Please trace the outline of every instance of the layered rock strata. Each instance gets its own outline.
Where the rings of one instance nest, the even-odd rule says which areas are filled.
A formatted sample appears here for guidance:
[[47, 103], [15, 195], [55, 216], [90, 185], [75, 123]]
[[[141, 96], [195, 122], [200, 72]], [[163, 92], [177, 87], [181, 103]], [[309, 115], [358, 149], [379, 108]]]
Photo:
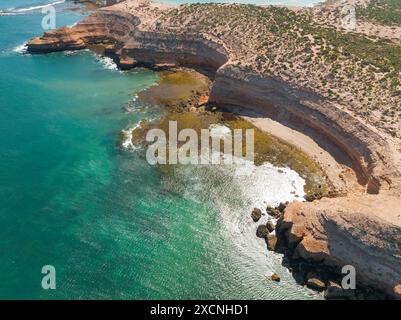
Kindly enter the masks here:
[[353, 265], [357, 271], [357, 277], [364, 283], [380, 288], [395, 297], [400, 297], [401, 271], [401, 254], [400, 250], [401, 226], [401, 173], [397, 166], [396, 153], [390, 142], [375, 128], [365, 125], [334, 102], [308, 90], [297, 88], [274, 76], [262, 76], [249, 67], [243, 67], [232, 58], [233, 54], [219, 39], [213, 40], [212, 36], [184, 30], [158, 29], [157, 24], [150, 27], [140, 19], [159, 9], [144, 10], [149, 7], [144, 3], [135, 8], [137, 13], [130, 14], [113, 9], [99, 10], [72, 28], [63, 28], [46, 33], [41, 37], [30, 40], [27, 50], [32, 53], [44, 53], [67, 50], [76, 50], [95, 46], [100, 47], [105, 55], [112, 57], [121, 69], [128, 69], [138, 66], [161, 67], [183, 66], [206, 70], [214, 79], [210, 95], [210, 102], [229, 108], [239, 106], [248, 114], [256, 112], [309, 135], [318, 141], [323, 148], [331, 150], [339, 161], [353, 168], [363, 191], [345, 190], [348, 195], [341, 198], [323, 199], [309, 203], [292, 203], [287, 208], [280, 228], [295, 249], [295, 254], [305, 259], [336, 266]]

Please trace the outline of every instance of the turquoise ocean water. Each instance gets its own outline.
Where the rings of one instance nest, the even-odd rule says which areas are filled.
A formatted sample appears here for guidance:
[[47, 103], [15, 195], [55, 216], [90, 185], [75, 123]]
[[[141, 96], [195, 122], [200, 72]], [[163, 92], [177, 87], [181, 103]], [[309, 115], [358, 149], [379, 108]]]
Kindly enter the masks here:
[[[0, 15], [0, 298], [37, 299], [112, 299], [203, 298], [277, 299], [290, 298], [309, 299], [318, 297], [296, 284], [281, 263], [281, 256], [266, 251], [263, 241], [254, 236], [256, 226], [249, 218], [250, 209], [257, 204], [275, 203], [292, 198], [290, 191], [302, 189], [303, 181], [289, 169], [284, 176], [277, 173], [277, 168], [267, 165], [253, 172], [253, 176], [238, 178], [230, 168], [185, 166], [168, 176], [149, 164], [137, 152], [122, 150], [117, 145], [120, 130], [134, 126], [142, 119], [154, 118], [160, 111], [156, 109], [139, 109], [128, 113], [121, 110], [133, 97], [133, 93], [154, 84], [158, 77], [156, 73], [142, 69], [122, 73], [114, 69], [112, 63], [89, 52], [51, 54], [34, 56], [21, 53], [26, 40], [42, 33], [40, 10], [25, 10], [46, 3], [42, 0], [1, 0], [0, 9], [17, 14]], [[84, 13], [70, 3], [57, 4], [57, 26], [70, 25], [83, 18]], [[41, 269], [45, 264], [56, 267], [57, 290], [43, 290]], [[265, 280], [273, 272], [279, 273], [283, 280], [279, 284]]]

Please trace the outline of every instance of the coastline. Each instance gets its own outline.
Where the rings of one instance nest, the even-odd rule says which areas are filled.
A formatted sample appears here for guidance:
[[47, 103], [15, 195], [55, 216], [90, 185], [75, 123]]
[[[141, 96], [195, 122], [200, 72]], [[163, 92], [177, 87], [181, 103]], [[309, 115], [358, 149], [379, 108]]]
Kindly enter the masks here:
[[[354, 239], [347, 233], [356, 229], [369, 234], [373, 232], [372, 226], [357, 219], [348, 226], [338, 219], [346, 203], [347, 215], [361, 217], [375, 215], [374, 210], [384, 210], [386, 203], [399, 204], [400, 184], [400, 174], [397, 168], [397, 153], [388, 142], [385, 135], [339, 108], [330, 100], [314, 93], [291, 86], [282, 86], [283, 82], [273, 77], [256, 76], [236, 63], [241, 58], [221, 40], [209, 34], [197, 39], [193, 34], [176, 30], [158, 31], [160, 27], [155, 24], [161, 7], [141, 1], [127, 1], [135, 7], [124, 7], [125, 2], [110, 8], [100, 10], [90, 17], [92, 21], [79, 23], [76, 27], [47, 33], [43, 38], [31, 40], [27, 50], [34, 53], [81, 49], [92, 43], [104, 42], [106, 55], [113, 57], [122, 69], [129, 69], [137, 65], [157, 67], [161, 65], [205, 67], [215, 73], [210, 99], [212, 103], [230, 108], [233, 112], [239, 106], [253, 113], [267, 110], [267, 117], [274, 120], [266, 120], [253, 117], [249, 120], [263, 129], [274, 133], [312, 155], [322, 166], [331, 167], [329, 175], [339, 177], [343, 168], [329, 151], [308, 139], [308, 134], [291, 132], [305, 125], [312, 138], [318, 133], [337, 148], [359, 177], [357, 187], [351, 173], [346, 188], [348, 197], [321, 200], [304, 204], [300, 208], [298, 203], [292, 203], [284, 212], [286, 238], [291, 239], [297, 254], [307, 259], [340, 265], [349, 262], [362, 271], [361, 279], [368, 284], [375, 285], [395, 297], [400, 298], [399, 287], [401, 276], [397, 268], [399, 261], [385, 245], [397, 240], [397, 232], [389, 233], [377, 249], [375, 239], [366, 238]], [[98, 24], [98, 30], [88, 31], [87, 26], [95, 24], [104, 20], [116, 27], [118, 32], [127, 28], [135, 34], [134, 42], [117, 34], [105, 39], [105, 30]], [[348, 243], [357, 241], [356, 249], [362, 252], [359, 257], [347, 256], [338, 248]], [[362, 265], [371, 258], [379, 262], [388, 261], [385, 275], [378, 262], [373, 272]], [[377, 221], [383, 228], [392, 227], [399, 231], [401, 223], [396, 211], [395, 218], [390, 221]], [[136, 16], [117, 12], [123, 8], [129, 11], [136, 9]], [[153, 15], [139, 8], [148, 5], [156, 11]], [[380, 250], [384, 256], [372, 257], [370, 252]], [[363, 206], [368, 196], [372, 209]], [[168, 42], [174, 45], [168, 49], [163, 45]], [[355, 205], [349, 206], [350, 198]], [[120, 49], [112, 44], [119, 43]], [[334, 243], [331, 238], [338, 239]], [[330, 225], [325, 224], [330, 219]]]
[[[244, 119], [252, 124], [257, 128], [280, 139], [304, 152], [307, 155], [323, 170], [333, 184], [336, 191], [340, 194], [353, 187], [359, 188], [355, 174], [353, 174], [352, 169], [344, 165], [339, 164], [333, 156], [329, 152], [318, 145], [312, 138], [305, 134], [290, 128], [268, 117], [263, 117], [263, 114], [258, 114], [254, 117], [244, 116], [240, 116]], [[362, 188], [360, 192], [363, 192]]]

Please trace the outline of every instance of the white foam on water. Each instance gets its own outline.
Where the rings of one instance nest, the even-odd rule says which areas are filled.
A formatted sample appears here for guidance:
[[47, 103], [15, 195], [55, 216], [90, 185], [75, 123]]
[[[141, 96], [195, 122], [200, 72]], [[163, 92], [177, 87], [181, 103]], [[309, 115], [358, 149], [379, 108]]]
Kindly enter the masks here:
[[[259, 166], [254, 165], [251, 161], [243, 160], [241, 165], [237, 166], [235, 170], [234, 181], [240, 186], [242, 186], [242, 191], [247, 194], [247, 198], [251, 201], [251, 205], [255, 207], [260, 207], [264, 210], [267, 205], [276, 206], [281, 202], [291, 201], [304, 198], [304, 189], [303, 189], [305, 182], [296, 172], [288, 168], [278, 168], [269, 163], [265, 163]], [[247, 174], [239, 174], [240, 171], [245, 171]]]
[[62, 53], [65, 53], [63, 54], [67, 56], [71, 56], [75, 55], [79, 53], [79, 51], [73, 50], [67, 50]]
[[18, 13], [13, 13], [13, 10], [16, 8], [10, 8], [6, 9], [0, 9], [0, 16], [16, 15]]
[[76, 26], [78, 23], [79, 22], [76, 22], [72, 24], [67, 26], [68, 28], [72, 28]]
[[113, 59], [109, 57], [105, 57], [103, 56], [97, 55], [97, 59], [105, 69], [110, 70], [117, 71], [118, 69], [117, 65], [116, 64], [113, 60]]
[[[259, 224], [264, 224], [269, 220], [275, 223], [276, 219], [266, 214], [266, 206], [277, 206], [281, 202], [297, 200], [304, 201], [304, 190], [305, 180], [294, 170], [284, 167], [277, 167], [269, 163], [256, 166], [253, 162], [245, 159], [240, 160], [234, 159], [239, 164], [227, 165], [181, 165], [179, 169], [174, 171], [178, 177], [177, 181], [167, 182], [177, 184], [171, 187], [178, 189], [186, 197], [201, 203], [212, 203], [215, 209], [221, 217], [222, 229], [235, 250], [231, 250], [235, 264], [253, 279], [254, 283], [262, 282], [274, 272], [279, 273], [283, 280], [280, 285], [286, 288], [272, 293], [278, 297], [283, 297], [284, 291], [296, 295], [295, 291], [303, 289], [296, 286], [294, 281], [281, 264], [282, 257], [278, 254], [267, 250], [265, 240], [256, 237], [256, 230]], [[262, 209], [263, 217], [255, 224], [250, 215], [253, 208]], [[217, 127], [221, 134], [227, 132], [223, 127]], [[220, 152], [220, 158], [225, 156]]]
[[210, 136], [213, 137], [219, 138], [230, 137], [232, 134], [232, 130], [228, 127], [224, 125], [220, 124], [211, 124], [209, 127]]
[[125, 150], [130, 151], [136, 150], [138, 147], [133, 144], [132, 141], [132, 137], [133, 137], [132, 133], [135, 129], [139, 128], [142, 121], [139, 121], [136, 125], [127, 129], [121, 131], [122, 137], [121, 147]]
[[11, 16], [18, 15], [18, 13], [8, 12], [4, 10], [5, 11], [1, 10], [0, 11], [0, 16]]
[[69, 50], [63, 51], [63, 54], [67, 56], [70, 56], [79, 54], [83, 52], [88, 52], [91, 50], [87, 49], [82, 49], [80, 50]]
[[[277, 273], [282, 277], [281, 289], [271, 293], [281, 298], [283, 294], [295, 294], [295, 290], [302, 290], [282, 265], [282, 259], [281, 255], [267, 250], [265, 239], [257, 238], [256, 233], [258, 226], [269, 221], [276, 223], [276, 219], [266, 213], [267, 206], [277, 206], [280, 202], [304, 201], [304, 190], [305, 180], [296, 172], [289, 168], [280, 168], [268, 163], [257, 166], [252, 162], [244, 160], [241, 165], [237, 165], [232, 175], [231, 185], [227, 185], [225, 197], [216, 197], [214, 202], [220, 214], [227, 235], [237, 249], [236, 259], [239, 266], [248, 272], [254, 273], [259, 280], [255, 279], [254, 281], [266, 281], [273, 273]], [[260, 208], [263, 214], [260, 220], [256, 224], [250, 216], [253, 208]], [[238, 206], [229, 202], [236, 200], [230, 193], [236, 195], [243, 203]]]
[[42, 5], [29, 7], [19, 9], [15, 9], [11, 12], [18, 13], [22, 13], [39, 10], [40, 9], [45, 8], [49, 6], [53, 6], [64, 3], [65, 1], [66, 0], [62, 0], [58, 1], [55, 1], [55, 2]]
[[125, 130], [123, 130], [121, 131], [123, 138], [122, 142], [121, 143], [121, 147], [125, 150], [134, 150], [135, 148], [134, 144], [132, 142], [132, 130], [133, 132], [134, 128], [129, 128]]
[[13, 13], [12, 13], [15, 8], [13, 6], [12, 8], [4, 9], [0, 9], [0, 16], [12, 15], [16, 15]]
[[25, 14], [31, 12], [37, 11], [44, 8], [51, 6], [53, 6], [64, 3], [66, 1], [64, 0], [60, 0], [51, 3], [35, 6], [28, 7], [22, 8], [14, 8], [14, 7], [6, 9], [0, 10], [0, 16], [15, 15]]
[[26, 42], [24, 43], [19, 45], [12, 49], [12, 51], [16, 53], [23, 54], [27, 52], [27, 44]]
[[[250, 213], [253, 207], [259, 207], [265, 214], [267, 206], [278, 206], [280, 202], [292, 201], [295, 200], [304, 201], [305, 194], [304, 189], [305, 181], [298, 173], [291, 169], [286, 167], [277, 167], [267, 162], [261, 165], [255, 165], [252, 161], [242, 158], [240, 159], [233, 157], [234, 164], [230, 165], [219, 164], [215, 165], [206, 165], [210, 170], [211, 174], [217, 173], [224, 176], [228, 189], [224, 188], [223, 193], [216, 197], [217, 202], [224, 197], [231, 198], [231, 192], [229, 189], [236, 189], [235, 192], [242, 194]], [[219, 158], [222, 164], [225, 157], [224, 153], [212, 150], [212, 156]]]

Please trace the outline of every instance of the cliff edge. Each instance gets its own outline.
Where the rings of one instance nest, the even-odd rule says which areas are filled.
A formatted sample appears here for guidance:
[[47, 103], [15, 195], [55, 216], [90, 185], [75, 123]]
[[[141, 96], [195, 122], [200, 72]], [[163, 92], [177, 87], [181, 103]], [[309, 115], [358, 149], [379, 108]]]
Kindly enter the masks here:
[[[390, 123], [377, 121], [376, 106], [398, 106], [401, 101], [390, 84], [401, 76], [398, 67], [389, 63], [391, 76], [364, 54], [339, 42], [344, 38], [365, 39], [363, 35], [349, 35], [333, 26], [323, 28], [314, 18], [316, 9], [292, 10], [284, 8], [220, 4], [169, 6], [142, 0], [130, 0], [96, 11], [74, 27], [50, 31], [28, 43], [29, 53], [47, 53], [57, 51], [94, 48], [113, 58], [121, 69], [129, 69], [138, 66], [183, 66], [199, 69], [209, 74], [213, 81], [209, 102], [233, 110], [240, 106], [244, 115], [251, 116], [255, 114], [272, 119], [286, 126], [310, 136], [337, 159], [341, 166], [352, 169], [356, 178], [357, 188], [347, 181], [339, 192], [342, 197], [318, 199], [312, 202], [295, 202], [286, 207], [281, 228], [289, 242], [295, 249], [295, 254], [305, 259], [333, 266], [353, 265], [361, 282], [381, 289], [396, 298], [401, 298], [401, 204], [400, 139], [397, 119]], [[375, 85], [383, 75], [387, 75], [380, 88]], [[396, 44], [386, 43], [393, 48], [398, 49]]]

